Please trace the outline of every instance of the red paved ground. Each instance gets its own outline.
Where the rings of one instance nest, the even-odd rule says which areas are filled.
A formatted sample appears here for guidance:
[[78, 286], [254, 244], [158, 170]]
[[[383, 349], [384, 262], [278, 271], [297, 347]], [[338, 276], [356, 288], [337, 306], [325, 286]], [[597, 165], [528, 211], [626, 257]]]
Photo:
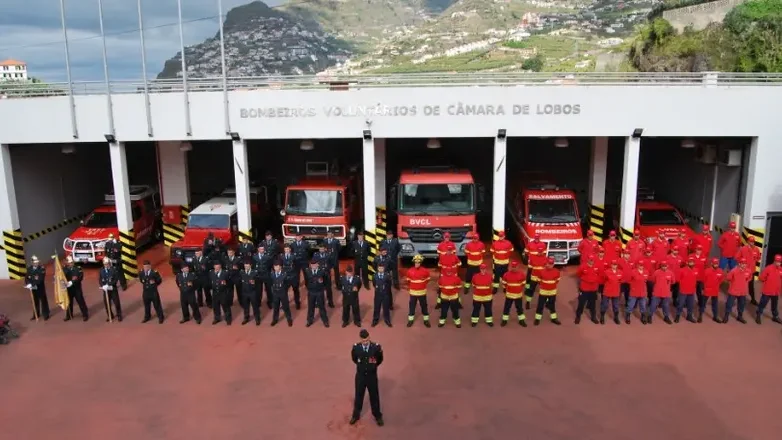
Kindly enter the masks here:
[[[169, 439], [262, 438], [295, 439], [492, 439], [512, 437], [536, 439], [778, 439], [782, 424], [778, 415], [779, 367], [782, 363], [782, 327], [771, 323], [718, 325], [713, 323], [666, 325], [659, 320], [653, 326], [573, 324], [575, 282], [567, 277], [563, 282], [559, 308], [564, 325], [522, 329], [514, 324], [506, 328], [426, 328], [418, 322], [412, 329], [405, 328], [404, 296], [398, 299], [393, 328], [377, 327], [371, 335], [384, 346], [387, 360], [381, 368], [381, 396], [387, 423], [382, 429], [373, 424], [366, 401], [363, 421], [349, 427], [354, 369], [349, 359], [349, 347], [357, 338], [357, 328], [339, 328], [339, 308], [331, 311], [332, 328], [304, 328], [304, 311], [295, 312], [295, 327], [270, 327], [267, 309], [262, 326], [179, 325], [179, 308], [169, 269], [159, 264], [166, 279], [162, 293], [169, 319], [163, 326], [153, 322], [143, 325], [139, 287], [133, 285], [122, 297], [127, 319], [121, 325], [104, 323], [100, 295], [88, 279], [87, 298], [95, 319], [64, 323], [59, 309], [49, 322], [29, 323], [30, 299], [19, 283], [0, 283], [0, 311], [10, 314], [23, 334], [20, 339], [0, 348], [0, 386], [4, 402], [0, 417], [3, 438]], [[163, 264], [166, 252], [158, 247], [141, 256]], [[369, 312], [369, 295], [362, 299], [363, 314]]]

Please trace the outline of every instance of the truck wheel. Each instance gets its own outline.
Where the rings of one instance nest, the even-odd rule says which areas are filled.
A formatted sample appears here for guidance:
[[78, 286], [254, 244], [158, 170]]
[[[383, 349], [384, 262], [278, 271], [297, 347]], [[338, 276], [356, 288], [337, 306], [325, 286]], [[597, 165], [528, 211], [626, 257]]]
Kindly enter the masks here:
[[154, 227], [152, 238], [153, 236], [153, 241], [158, 242], [164, 241], [163, 240], [163, 231], [161, 225], [158, 225]]

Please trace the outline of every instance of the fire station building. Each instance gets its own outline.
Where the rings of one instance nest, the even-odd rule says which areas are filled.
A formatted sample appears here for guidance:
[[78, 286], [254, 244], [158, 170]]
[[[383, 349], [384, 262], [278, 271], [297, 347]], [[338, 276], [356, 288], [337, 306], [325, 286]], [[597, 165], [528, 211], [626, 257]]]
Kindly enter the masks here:
[[[668, 200], [697, 222], [723, 228], [733, 217], [744, 234], [754, 236], [767, 253], [774, 253], [772, 241], [782, 241], [782, 226], [775, 226], [782, 213], [782, 147], [778, 108], [782, 98], [782, 77], [723, 74], [614, 75], [605, 73], [557, 78], [524, 74], [352, 77], [329, 81], [314, 77], [228, 80], [217, 78], [182, 83], [150, 84], [112, 83], [107, 89], [75, 84], [49, 96], [0, 99], [0, 227], [3, 237], [0, 259], [0, 278], [20, 278], [31, 254], [43, 259], [60, 249], [73, 221], [92, 209], [102, 195], [113, 191], [118, 229], [126, 244], [134, 244], [131, 185], [137, 185], [128, 168], [147, 166], [159, 187], [163, 205], [171, 212], [192, 206], [193, 185], [205, 186], [218, 175], [230, 174], [235, 191], [239, 232], [252, 230], [250, 152], [259, 149], [258, 165], [285, 154], [278, 141], [291, 139], [294, 151], [304, 139], [316, 146], [333, 138], [357, 146], [355, 155], [363, 175], [364, 228], [370, 237], [383, 220], [389, 187], [399, 177], [386, 171], [402, 140], [420, 139], [425, 152], [428, 139], [443, 142], [439, 154], [447, 162], [449, 141], [465, 144], [459, 154], [486, 160], [487, 214], [494, 232], [505, 229], [508, 192], [518, 170], [534, 162], [565, 179], [583, 171], [582, 193], [592, 225], [608, 227], [608, 220], [593, 216], [616, 197], [618, 224], [624, 237], [634, 229], [640, 176], [648, 175]], [[196, 174], [190, 156], [203, 141], [212, 143]], [[153, 154], [134, 156], [151, 145]], [[543, 149], [562, 146], [554, 156]], [[302, 163], [290, 163], [291, 170], [302, 169]], [[176, 214], [165, 221], [182, 223]]]

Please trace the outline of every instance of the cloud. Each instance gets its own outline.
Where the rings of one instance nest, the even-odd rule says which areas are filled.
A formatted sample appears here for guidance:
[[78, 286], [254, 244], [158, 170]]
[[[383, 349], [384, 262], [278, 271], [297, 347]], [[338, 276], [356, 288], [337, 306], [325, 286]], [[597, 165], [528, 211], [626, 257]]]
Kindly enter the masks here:
[[[0, 5], [0, 59], [12, 58], [27, 62], [30, 75], [51, 82], [66, 81], [65, 47], [61, 24], [59, 0], [1, 0]], [[103, 11], [109, 74], [112, 80], [138, 80], [142, 77], [140, 40], [137, 4], [135, 0], [103, 0]], [[103, 63], [97, 0], [64, 0], [73, 81], [104, 81]], [[147, 69], [148, 76], [153, 79], [162, 69], [165, 61], [180, 51], [177, 0], [142, 0], [144, 20]], [[182, 0], [183, 32], [186, 46], [196, 44], [215, 34], [219, 28], [217, 0]], [[238, 5], [247, 4], [249, 0], [223, 0], [223, 14]], [[266, 3], [270, 5], [282, 4], [283, 0], [273, 0]]]

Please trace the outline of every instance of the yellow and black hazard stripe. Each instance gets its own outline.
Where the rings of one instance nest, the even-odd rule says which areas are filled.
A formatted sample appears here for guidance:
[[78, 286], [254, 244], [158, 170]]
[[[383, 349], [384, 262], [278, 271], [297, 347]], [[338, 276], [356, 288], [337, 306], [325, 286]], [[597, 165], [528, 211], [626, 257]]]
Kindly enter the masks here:
[[690, 212], [689, 211], [678, 206], [673, 205], [677, 210], [686, 217], [690, 218], [696, 221], [700, 225], [705, 225], [709, 226], [713, 230], [723, 234], [724, 230], [722, 227], [715, 225], [710, 225], [709, 221], [703, 217]]
[[[744, 227], [741, 235], [742, 241], [746, 244], [748, 241], [749, 237], [754, 237], [755, 242], [754, 244], [762, 254], [763, 250], [764, 241], [765, 233], [763, 228], [752, 228]], [[757, 279], [762, 269], [760, 260], [755, 265], [754, 271], [755, 279]]]
[[189, 215], [191, 211], [190, 207], [186, 205], [182, 205], [180, 210], [181, 214], [181, 225], [186, 226], [188, 222]]
[[627, 229], [622, 227], [620, 227], [619, 236], [621, 242], [624, 247], [633, 237], [633, 231]]
[[368, 229], [364, 231], [364, 239], [368, 242], [369, 248], [368, 265], [369, 279], [372, 280], [374, 272], [374, 260], [378, 252], [378, 248], [380, 241], [377, 237], [374, 230], [368, 230]]
[[126, 232], [124, 231], [119, 231], [119, 237], [121, 245], [121, 254], [123, 273], [124, 279], [133, 279], [138, 277], [139, 270], [138, 269], [138, 263], [136, 251], [135, 235], [132, 229]]
[[24, 252], [24, 241], [22, 235], [21, 229], [3, 231], [2, 249], [6, 252], [6, 260], [10, 279], [17, 280], [25, 279], [26, 271], [26, 264]]
[[500, 240], [500, 234], [501, 230], [497, 229], [493, 229], [492, 232], [492, 241], [496, 241]]
[[190, 208], [184, 205], [180, 207], [180, 222], [175, 224], [171, 223], [163, 223], [163, 229], [164, 245], [170, 247], [176, 242], [184, 238], [185, 229], [187, 224]]
[[88, 212], [62, 221], [50, 227], [44, 229], [38, 232], [25, 236], [23, 240], [25, 242], [29, 242], [39, 238], [45, 235], [55, 231], [61, 229], [66, 226], [82, 220], [84, 218], [90, 213]]
[[250, 231], [239, 231], [238, 235], [240, 236], [243, 241], [248, 241], [252, 242], [253, 241], [252, 232]]
[[589, 205], [589, 214], [588, 221], [589, 229], [593, 231], [595, 237], [597, 237], [601, 241], [603, 240], [605, 231], [605, 209], [603, 205]]

